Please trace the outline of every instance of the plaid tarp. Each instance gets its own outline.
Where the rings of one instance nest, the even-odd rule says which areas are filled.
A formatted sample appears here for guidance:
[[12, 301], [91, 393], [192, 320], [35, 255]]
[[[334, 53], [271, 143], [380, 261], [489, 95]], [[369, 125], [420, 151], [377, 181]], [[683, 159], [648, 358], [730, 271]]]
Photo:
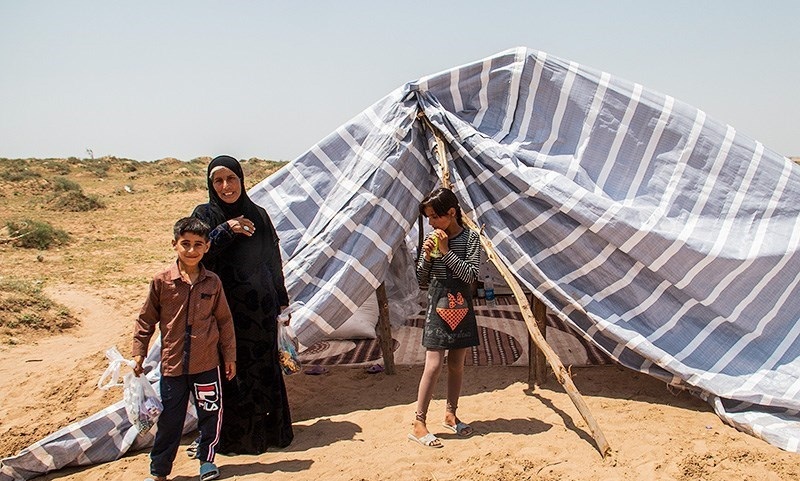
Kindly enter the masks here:
[[[389, 264], [417, 220], [419, 201], [435, 187], [439, 175], [433, 137], [416, 115], [422, 111], [445, 140], [451, 177], [465, 211], [481, 226], [517, 278], [565, 322], [625, 366], [692, 390], [708, 401], [725, 421], [784, 449], [797, 452], [800, 433], [799, 305], [800, 171], [790, 160], [681, 101], [609, 74], [533, 50], [518, 48], [411, 82], [389, 94], [249, 191], [252, 199], [267, 209], [280, 235], [290, 298], [298, 304], [292, 320], [302, 344], [309, 346], [343, 323], [386, 278]], [[9, 479], [4, 459], [0, 481]]]
[[617, 77], [537, 51], [520, 48], [405, 84], [350, 121], [251, 191], [252, 199], [267, 208], [280, 233], [291, 299], [305, 303], [293, 316], [301, 342], [308, 346], [340, 325], [384, 280], [389, 262], [418, 218], [418, 202], [435, 187], [439, 175], [432, 135], [416, 116], [421, 110], [445, 139], [450, 172], [464, 209], [485, 231], [513, 273], [555, 313], [623, 365], [690, 389], [708, 401], [725, 421], [789, 451], [798, 451], [799, 370], [800, 254], [800, 171], [790, 160], [681, 101]]

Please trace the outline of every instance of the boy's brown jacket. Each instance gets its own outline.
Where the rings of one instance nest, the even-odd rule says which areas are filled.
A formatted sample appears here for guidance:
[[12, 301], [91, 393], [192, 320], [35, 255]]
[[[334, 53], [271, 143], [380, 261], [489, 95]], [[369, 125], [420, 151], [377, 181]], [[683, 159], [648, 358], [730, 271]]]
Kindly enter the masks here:
[[[149, 342], [155, 330], [155, 326], [159, 325], [162, 343], [162, 375], [174, 376], [204, 372], [219, 366], [221, 354], [223, 362], [236, 362], [236, 347], [232, 316], [219, 277], [202, 266], [197, 280], [193, 286], [183, 281], [176, 262], [168, 269], [154, 276], [151, 282], [148, 296], [135, 323], [132, 355], [146, 357]], [[190, 336], [186, 337], [187, 325], [191, 330]]]

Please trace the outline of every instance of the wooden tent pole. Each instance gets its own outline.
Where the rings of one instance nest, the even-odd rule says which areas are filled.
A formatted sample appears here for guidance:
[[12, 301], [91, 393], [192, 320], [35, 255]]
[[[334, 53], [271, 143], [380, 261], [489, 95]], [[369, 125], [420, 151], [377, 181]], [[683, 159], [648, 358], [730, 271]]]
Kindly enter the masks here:
[[[546, 380], [547, 361], [543, 353], [536, 345], [533, 341], [532, 337], [528, 335], [528, 342], [529, 350], [528, 354], [529, 368], [528, 381], [529, 385], [542, 386]], [[545, 340], [547, 339], [546, 332], [546, 306], [531, 293], [527, 298], [533, 307], [533, 312], [539, 331]]]
[[[519, 306], [531, 337], [536, 345], [544, 355], [554, 372], [556, 378], [562, 385], [588, 426], [600, 452], [603, 458], [610, 452], [610, 447], [600, 428], [573, 382], [569, 373], [553, 349], [547, 343], [539, 329], [535, 318], [521, 286], [505, 264], [498, 256], [492, 243], [469, 217], [462, 212], [462, 218], [465, 224], [479, 235], [481, 243], [489, 260], [493, 263], [510, 287]], [[437, 148], [437, 155], [442, 175], [442, 186], [452, 188], [449, 179], [449, 170], [446, 159], [444, 142], [438, 131], [421, 111], [418, 115], [431, 130], [436, 140]]]
[[393, 351], [393, 341], [389, 316], [389, 312], [388, 297], [386, 291], [385, 284], [381, 283], [377, 289], [376, 294], [379, 310], [379, 314], [377, 326], [377, 331], [380, 343], [381, 350], [384, 362], [385, 372], [388, 376], [395, 374], [395, 365]]

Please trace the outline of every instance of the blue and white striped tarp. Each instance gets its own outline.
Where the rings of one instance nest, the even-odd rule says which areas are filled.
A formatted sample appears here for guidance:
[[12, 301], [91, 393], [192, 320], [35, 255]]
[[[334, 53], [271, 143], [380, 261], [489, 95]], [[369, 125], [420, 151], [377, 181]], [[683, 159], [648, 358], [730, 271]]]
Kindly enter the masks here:
[[439, 175], [432, 136], [416, 116], [421, 110], [444, 137], [454, 186], [466, 212], [481, 225], [513, 273], [554, 312], [622, 364], [692, 390], [709, 401], [724, 420], [788, 451], [798, 451], [800, 402], [799, 315], [800, 170], [790, 160], [681, 101], [617, 77], [537, 51], [520, 48], [405, 84], [335, 131], [303, 155], [251, 190], [251, 198], [267, 208], [281, 236], [290, 298], [305, 304], [293, 317], [302, 344], [309, 345], [339, 326], [386, 277], [388, 265], [417, 219], [417, 203], [434, 187]]
[[[678, 100], [605, 73], [536, 51], [520, 48], [404, 84], [249, 191], [252, 198], [267, 209], [280, 235], [289, 295], [297, 308], [292, 321], [302, 344], [309, 346], [341, 325], [387, 277], [393, 256], [406, 255], [405, 238], [417, 222], [418, 202], [434, 188], [441, 173], [433, 150], [435, 140], [416, 115], [422, 111], [446, 141], [451, 177], [466, 213], [481, 225], [519, 281], [578, 332], [626, 366], [689, 389], [707, 400], [725, 421], [788, 451], [800, 452], [799, 270], [800, 172], [791, 161]], [[117, 406], [110, 407], [114, 423], [98, 432], [89, 428], [105, 421], [91, 417], [9, 458], [0, 467], [0, 481], [27, 479], [60, 467], [118, 459], [134, 441], [126, 438], [130, 423]]]

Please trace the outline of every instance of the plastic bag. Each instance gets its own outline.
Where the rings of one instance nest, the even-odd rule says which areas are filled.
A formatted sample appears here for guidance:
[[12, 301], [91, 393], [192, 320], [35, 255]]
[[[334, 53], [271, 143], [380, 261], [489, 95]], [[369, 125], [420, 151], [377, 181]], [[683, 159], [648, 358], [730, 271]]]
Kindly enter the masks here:
[[98, 387], [104, 391], [116, 386], [123, 386], [123, 399], [128, 419], [137, 430], [139, 434], [149, 431], [156, 422], [163, 409], [163, 406], [158, 395], [145, 375], [136, 376], [131, 372], [124, 375], [122, 384], [118, 381], [120, 377], [120, 370], [123, 365], [128, 365], [132, 370], [135, 365], [135, 361], [124, 359], [115, 346], [108, 349], [105, 353], [110, 362], [104, 373], [98, 381]]
[[144, 375], [136, 376], [132, 373], [124, 375], [123, 388], [123, 393], [124, 404], [130, 421], [140, 434], [148, 432], [155, 424], [163, 409], [163, 406], [156, 392], [150, 383]]
[[109, 365], [98, 381], [98, 388], [106, 390], [116, 386], [122, 386], [123, 384], [118, 381], [120, 378], [120, 370], [123, 365], [127, 365], [132, 368], [136, 365], [133, 360], [125, 360], [118, 350], [115, 346], [105, 350], [105, 355], [110, 361]]
[[278, 340], [279, 360], [282, 370], [285, 375], [290, 375], [301, 371], [301, 365], [298, 353], [295, 339], [291, 332], [289, 327], [284, 325], [283, 322], [278, 322]]

